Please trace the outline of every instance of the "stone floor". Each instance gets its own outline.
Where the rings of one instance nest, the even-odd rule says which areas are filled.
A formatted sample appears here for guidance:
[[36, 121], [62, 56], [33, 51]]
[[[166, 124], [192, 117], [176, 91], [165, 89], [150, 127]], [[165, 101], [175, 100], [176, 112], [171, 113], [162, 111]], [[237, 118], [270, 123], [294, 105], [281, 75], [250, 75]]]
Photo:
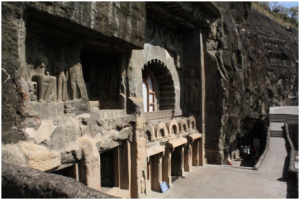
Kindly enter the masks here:
[[173, 182], [173, 186], [167, 192], [163, 193], [149, 191], [146, 198], [207, 198], [285, 198], [290, 197], [291, 190], [293, 189], [286, 179], [286, 167], [287, 163], [286, 159], [287, 153], [284, 138], [271, 138], [269, 150], [259, 170], [254, 170], [250, 167], [238, 167], [238, 165], [207, 165], [203, 167], [192, 167], [192, 172], [187, 172], [184, 174], [185, 178], [179, 178]]

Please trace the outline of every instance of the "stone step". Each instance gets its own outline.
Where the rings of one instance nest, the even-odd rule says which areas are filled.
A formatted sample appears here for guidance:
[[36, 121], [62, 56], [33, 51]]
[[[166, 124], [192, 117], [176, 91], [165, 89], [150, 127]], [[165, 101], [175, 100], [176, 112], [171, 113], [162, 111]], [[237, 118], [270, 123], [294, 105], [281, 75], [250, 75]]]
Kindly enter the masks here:
[[279, 137], [283, 138], [284, 136], [284, 135], [283, 131], [271, 131], [271, 132], [270, 136], [273, 137]]
[[270, 130], [271, 132], [275, 131], [279, 132], [277, 131], [282, 132], [283, 132], [284, 128], [284, 123], [280, 122], [281, 123], [271, 122], [270, 123]]
[[293, 123], [297, 123], [298, 121], [298, 115], [284, 114], [270, 114], [270, 120], [271, 122], [275, 122], [288, 123], [286, 122]]

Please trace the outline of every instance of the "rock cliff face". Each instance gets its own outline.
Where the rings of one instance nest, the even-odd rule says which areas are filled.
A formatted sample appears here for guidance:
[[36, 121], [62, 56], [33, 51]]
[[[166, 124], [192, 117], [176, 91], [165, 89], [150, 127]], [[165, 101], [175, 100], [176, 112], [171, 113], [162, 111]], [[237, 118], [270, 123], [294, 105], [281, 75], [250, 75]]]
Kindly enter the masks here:
[[[153, 148], [158, 156], [155, 162], [160, 162], [162, 172], [157, 172], [157, 189], [160, 180], [171, 182], [171, 165], [179, 167], [183, 171], [189, 171], [190, 166], [204, 165], [206, 159], [208, 163], [221, 164], [227, 160], [231, 144], [252, 132], [265, 127], [269, 106], [284, 105], [285, 97], [297, 94], [298, 72], [298, 37], [287, 29], [251, 8], [251, 3], [236, 2], [232, 3], [186, 2], [12, 2], [4, 2], [2, 9], [2, 161], [11, 164], [38, 169], [43, 171], [67, 174], [76, 171], [78, 180], [88, 186], [100, 190], [101, 182], [126, 190], [129, 196], [136, 198], [143, 197], [151, 188], [151, 183], [145, 176], [149, 173]], [[177, 161], [171, 161], [171, 152], [176, 148]], [[259, 130], [255, 135], [259, 135], [264, 132]], [[192, 153], [195, 159], [191, 163]], [[148, 112], [152, 109], [156, 112]]]
[[233, 2], [231, 3], [214, 3], [220, 9], [222, 17], [206, 29], [205, 41], [206, 101], [206, 150], [209, 163], [221, 163], [224, 159], [224, 153], [230, 144], [235, 140], [236, 136], [245, 136], [252, 130], [255, 124], [266, 119], [269, 106], [282, 106], [289, 94], [293, 94], [297, 91], [298, 79], [298, 36], [290, 32], [289, 27], [285, 27], [270, 19], [256, 10], [251, 8], [251, 3]]

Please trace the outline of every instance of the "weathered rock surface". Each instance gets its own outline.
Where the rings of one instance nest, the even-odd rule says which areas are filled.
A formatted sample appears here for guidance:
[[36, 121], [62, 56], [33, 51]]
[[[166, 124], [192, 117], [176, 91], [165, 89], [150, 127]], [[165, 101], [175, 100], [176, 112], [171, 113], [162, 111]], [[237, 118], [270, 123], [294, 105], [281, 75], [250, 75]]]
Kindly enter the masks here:
[[27, 165], [33, 168], [38, 169], [42, 171], [47, 171], [59, 166], [61, 160], [60, 153], [49, 149], [41, 145], [34, 144], [34, 143], [30, 141], [31, 142], [20, 142], [19, 145], [25, 156], [27, 161]]
[[207, 135], [206, 140], [206, 145], [208, 162], [213, 163], [221, 163], [224, 158], [223, 149], [231, 143], [235, 138], [236, 134], [243, 136], [249, 133], [256, 122], [266, 117], [269, 106], [277, 106], [284, 105], [285, 100], [293, 88], [297, 87], [298, 68], [298, 39], [297, 35], [290, 33], [289, 28], [281, 25], [254, 9], [251, 9], [251, 3], [236, 2], [228, 3], [218, 3], [213, 3], [220, 9], [221, 15], [221, 19], [215, 22], [208, 28], [205, 31], [204, 37], [206, 53], [205, 57], [206, 83], [206, 131]]
[[[60, 171], [73, 165], [79, 172], [79, 181], [97, 190], [101, 187], [100, 156], [116, 147], [129, 148], [128, 152], [123, 151], [124, 159], [130, 168], [123, 168], [121, 185], [131, 188], [131, 197], [142, 197], [145, 193], [145, 174], [147, 174], [146, 144], [149, 139], [145, 131], [147, 122], [154, 126], [161, 123], [165, 133], [174, 134], [183, 129], [169, 124], [168, 131], [160, 118], [176, 117], [185, 118], [192, 116], [186, 125], [190, 130], [193, 122], [202, 133], [208, 162], [219, 164], [225, 161], [231, 144], [238, 136], [242, 137], [248, 134], [258, 123], [264, 124], [270, 106], [283, 105], [286, 97], [291, 92], [295, 94], [298, 89], [298, 39], [293, 30], [282, 26], [251, 8], [251, 2], [212, 2], [156, 2], [3, 2], [2, 7], [2, 160], [8, 163], [35, 168], [44, 171]], [[143, 93], [143, 70], [152, 70], [156, 89], [155, 97], [156, 109], [164, 112], [145, 113]], [[40, 187], [38, 185], [27, 186], [31, 188]], [[126, 181], [123, 175], [130, 177]]]
[[72, 178], [66, 177], [59, 175], [48, 173], [43, 172], [32, 168], [13, 165], [2, 162], [2, 198], [117, 198], [106, 194], [88, 187]]
[[100, 191], [101, 187], [100, 166], [100, 156], [97, 148], [93, 139], [87, 136], [85, 136], [81, 138], [80, 137], [78, 142], [83, 152], [83, 156], [84, 158], [81, 164], [82, 166], [80, 167], [82, 172], [81, 174], [82, 176], [80, 179], [83, 183], [92, 188]]

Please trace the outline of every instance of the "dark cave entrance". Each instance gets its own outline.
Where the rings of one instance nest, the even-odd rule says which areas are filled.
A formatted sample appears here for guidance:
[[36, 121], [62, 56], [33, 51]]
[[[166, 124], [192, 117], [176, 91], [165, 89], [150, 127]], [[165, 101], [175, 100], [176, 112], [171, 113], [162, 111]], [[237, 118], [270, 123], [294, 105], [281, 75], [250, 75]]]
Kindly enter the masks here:
[[[253, 125], [253, 127], [249, 132], [248, 134], [240, 138], [240, 144], [239, 149], [241, 145], [244, 145], [252, 147], [251, 148], [250, 156], [246, 155], [242, 152], [242, 148], [240, 151], [243, 156], [243, 161], [241, 162], [241, 166], [244, 166], [253, 167], [256, 163], [259, 158], [263, 153], [265, 149], [267, 137], [267, 128], [268, 120], [256, 120]], [[255, 154], [256, 155], [256, 151], [258, 154], [258, 158], [254, 158]], [[255, 145], [256, 150], [253, 151], [254, 147]]]
[[52, 172], [53, 173], [55, 174], [64, 176], [76, 179], [77, 180], [79, 179], [78, 174], [78, 168], [77, 164], [75, 164], [69, 167], [63, 168], [63, 169]]
[[117, 160], [115, 153], [118, 149], [116, 148], [102, 153], [101, 154], [100, 156], [101, 160], [101, 187], [112, 187], [116, 186], [115, 183], [114, 179], [117, 175], [115, 173], [115, 169], [114, 171], [115, 165], [118, 165]]

